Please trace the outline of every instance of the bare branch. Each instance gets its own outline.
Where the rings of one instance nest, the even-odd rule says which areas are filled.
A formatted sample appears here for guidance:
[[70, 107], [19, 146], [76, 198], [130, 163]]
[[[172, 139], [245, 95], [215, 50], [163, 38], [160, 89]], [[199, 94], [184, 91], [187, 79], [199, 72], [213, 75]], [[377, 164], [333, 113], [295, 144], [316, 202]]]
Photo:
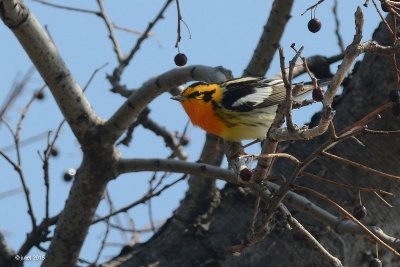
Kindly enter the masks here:
[[78, 139], [81, 140], [86, 136], [88, 131], [92, 130], [94, 126], [98, 125], [101, 121], [93, 111], [82, 90], [72, 76], [51, 39], [32, 13], [28, 9], [23, 2], [16, 0], [2, 0], [3, 8], [0, 15], [3, 21], [17, 37], [51, 91], [57, 102], [59, 107]]
[[235, 174], [231, 171], [220, 168], [215, 166], [202, 163], [196, 163], [186, 162], [178, 160], [166, 159], [126, 159], [120, 161], [118, 169], [120, 174], [129, 172], [152, 171], [157, 171], [174, 172], [191, 174], [193, 175], [206, 176], [218, 178], [231, 183], [237, 184], [238, 180]]
[[78, 12], [92, 14], [96, 15], [100, 15], [99, 12], [96, 11], [79, 8], [72, 7], [63, 5], [60, 5], [52, 3], [42, 0], [31, 0], [33, 1], [45, 5], [56, 8], [60, 9], [64, 9], [65, 10]]
[[334, 160], [339, 161], [343, 163], [348, 164], [355, 167], [360, 168], [360, 169], [371, 173], [388, 179], [399, 180], [400, 180], [400, 176], [398, 176], [390, 174], [380, 171], [374, 169], [359, 163], [354, 162], [350, 160], [334, 155], [323, 150], [322, 155]]
[[[284, 201], [284, 203], [294, 208], [307, 214], [316, 220], [326, 225], [328, 225], [333, 229], [339, 233], [349, 233], [359, 235], [365, 235], [365, 231], [357, 224], [352, 221], [344, 220], [343, 217], [338, 217], [332, 214], [318, 206], [306, 198], [292, 191], [289, 191]], [[395, 237], [390, 236], [383, 232], [379, 227], [375, 226], [367, 226], [369, 230], [377, 236], [386, 243], [395, 248], [400, 250], [400, 239]], [[280, 187], [276, 183], [267, 182], [267, 186], [274, 191], [278, 191]], [[263, 192], [263, 198], [268, 197], [268, 195]]]
[[358, 220], [356, 218], [337, 203], [326, 196], [312, 189], [297, 185], [295, 185], [296, 190], [299, 190], [310, 193], [316, 196], [332, 205], [336, 208], [345, 216], [349, 218], [356, 224], [368, 235], [372, 238], [378, 243], [394, 254], [400, 257], [400, 253], [396, 251], [396, 249], [387, 244], [376, 235], [362, 223]]
[[16, 99], [22, 92], [26, 87], [27, 84], [31, 78], [33, 74], [34, 70], [33, 68], [30, 68], [21, 80], [22, 81], [15, 81], [7, 96], [6, 100], [5, 100], [0, 109], [0, 121], [3, 120], [4, 115], [11, 106], [12, 104]]
[[270, 65], [272, 61], [274, 55], [279, 46], [279, 43], [284, 31], [286, 25], [290, 17], [291, 11], [293, 4], [294, 0], [277, 0], [272, 2], [271, 12], [266, 24], [263, 29], [260, 39], [249, 63], [243, 73], [243, 76], [264, 76]]
[[144, 203], [150, 199], [161, 194], [164, 191], [181, 181], [185, 179], [186, 179], [186, 175], [185, 175], [177, 179], [171, 183], [164, 186], [160, 189], [154, 192], [150, 192], [146, 194], [145, 195], [134, 202], [124, 207], [114, 211], [107, 215], [103, 217], [93, 220], [92, 224], [95, 224], [101, 221], [107, 220], [112, 217], [122, 212], [126, 212], [136, 206]]
[[162, 137], [164, 141], [166, 146], [170, 148], [172, 150], [172, 154], [171, 158], [177, 157], [182, 160], [187, 160], [188, 156], [184, 150], [176, 136], [160, 125], [155, 121], [148, 117], [149, 112], [145, 112], [144, 116], [140, 116], [140, 122], [139, 122], [144, 128], [148, 129], [158, 136]]
[[341, 183], [336, 181], [325, 178], [318, 175], [313, 174], [308, 172], [303, 172], [302, 175], [307, 176], [320, 181], [324, 183], [328, 183], [338, 187], [346, 188], [346, 189], [358, 191], [358, 192], [362, 191], [364, 192], [379, 193], [392, 196], [395, 194], [376, 188], [371, 188], [356, 186], [348, 184]]
[[338, 0], [335, 0], [334, 3], [332, 10], [334, 16], [335, 22], [335, 34], [337, 38], [338, 45], [342, 54], [345, 50], [345, 48], [344, 44], [343, 39], [340, 33], [340, 22], [337, 9], [338, 9]]
[[[27, 138], [23, 140], [20, 140], [19, 145], [19, 147], [22, 147], [44, 139], [48, 134], [48, 130], [44, 132], [40, 133]], [[11, 151], [16, 149], [15, 144], [11, 144], [6, 146], [5, 146], [2, 148], [0, 148], [3, 152], [6, 152]]]
[[9, 259], [13, 257], [14, 253], [14, 252], [9, 246], [6, 241], [2, 232], [0, 230], [0, 266], [6, 266], [8, 262]]
[[299, 129], [298, 131], [292, 132], [285, 128], [271, 128], [268, 134], [268, 137], [273, 140], [277, 140], [281, 141], [286, 140], [307, 140], [319, 135], [320, 135], [326, 131], [334, 115], [334, 110], [330, 107], [334, 97], [349, 69], [352, 63], [361, 52], [358, 45], [360, 44], [362, 35], [363, 15], [360, 7], [358, 7], [355, 14], [356, 30], [353, 41], [346, 49], [345, 55], [340, 67], [332, 79], [330, 86], [324, 95], [323, 101], [322, 116], [318, 126], [311, 129]]
[[318, 250], [323, 257], [327, 260], [329, 265], [331, 266], [338, 267], [343, 267], [343, 266], [339, 259], [329, 253], [318, 241], [313, 235], [309, 232], [292, 216], [288, 216], [288, 222], [291, 227], [295, 230], [299, 232], [314, 248]]
[[117, 39], [115, 35], [114, 30], [113, 24], [109, 19], [105, 11], [103, 3], [103, 0], [97, 0], [98, 5], [100, 9], [99, 15], [103, 20], [106, 25], [107, 29], [109, 33], [109, 37], [112, 42], [114, 51], [116, 54], [118, 62], [121, 62], [123, 58], [123, 54], [121, 48]]
[[164, 17], [164, 13], [169, 5], [171, 4], [173, 0], [166, 0], [165, 4], [163, 6], [159, 12], [154, 19], [150, 22], [148, 26], [142, 35], [137, 41], [135, 45], [131, 50], [128, 55], [124, 58], [117, 68], [114, 69], [113, 74], [107, 77], [113, 87], [120, 87], [119, 82], [122, 74], [126, 67], [126, 65], [127, 67], [134, 56], [139, 50], [142, 43], [148, 38], [149, 34], [153, 28], [156, 23]]

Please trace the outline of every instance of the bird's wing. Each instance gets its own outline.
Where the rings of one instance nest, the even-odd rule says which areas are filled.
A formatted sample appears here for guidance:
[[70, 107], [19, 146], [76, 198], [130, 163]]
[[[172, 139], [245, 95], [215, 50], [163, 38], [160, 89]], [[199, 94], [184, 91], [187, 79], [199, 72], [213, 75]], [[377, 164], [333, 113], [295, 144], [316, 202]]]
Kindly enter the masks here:
[[[225, 88], [223, 92], [222, 102], [222, 106], [227, 109], [240, 112], [248, 112], [258, 108], [267, 108], [281, 103], [286, 98], [286, 90], [283, 81], [280, 79], [267, 79], [260, 77], [244, 77], [227, 81], [221, 84], [221, 87]], [[299, 89], [293, 91], [293, 98], [298, 101], [314, 88], [313, 84], [310, 82], [305, 83], [292, 84]], [[318, 81], [319, 86], [323, 87], [329, 85], [331, 80], [328, 79]]]
[[246, 112], [254, 110], [256, 108], [260, 108], [272, 106], [279, 104], [285, 97], [285, 88], [281, 79], [270, 79], [260, 78], [246, 77], [244, 78], [234, 79], [221, 84], [221, 86], [225, 88], [223, 93], [222, 102], [222, 106], [227, 109], [240, 112]]

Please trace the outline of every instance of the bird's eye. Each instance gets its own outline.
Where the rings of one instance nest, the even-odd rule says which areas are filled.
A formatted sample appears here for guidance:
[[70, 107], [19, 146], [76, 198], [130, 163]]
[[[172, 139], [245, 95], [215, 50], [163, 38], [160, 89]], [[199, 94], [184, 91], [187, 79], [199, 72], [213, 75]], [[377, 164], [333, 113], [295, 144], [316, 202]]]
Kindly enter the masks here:
[[198, 91], [194, 91], [194, 92], [188, 95], [188, 98], [195, 98], [201, 95], [202, 94]]

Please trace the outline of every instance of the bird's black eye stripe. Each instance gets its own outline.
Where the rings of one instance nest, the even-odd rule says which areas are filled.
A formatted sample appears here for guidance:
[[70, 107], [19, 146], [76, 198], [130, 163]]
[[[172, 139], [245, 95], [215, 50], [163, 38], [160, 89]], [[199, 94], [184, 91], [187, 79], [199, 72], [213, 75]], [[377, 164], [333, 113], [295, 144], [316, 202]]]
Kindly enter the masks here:
[[212, 91], [206, 91], [202, 93], [203, 95], [203, 100], [204, 102], [208, 102], [212, 100], [212, 96], [215, 92], [215, 90], [210, 90]]
[[202, 100], [206, 102], [208, 102], [212, 100], [212, 96], [215, 92], [215, 90], [210, 90], [212, 91], [205, 91], [203, 92], [195, 91], [191, 93], [186, 97], [191, 98], [196, 98], [202, 95]]
[[201, 95], [202, 94], [198, 91], [194, 91], [194, 92], [189, 94], [187, 97], [190, 98], [195, 98]]

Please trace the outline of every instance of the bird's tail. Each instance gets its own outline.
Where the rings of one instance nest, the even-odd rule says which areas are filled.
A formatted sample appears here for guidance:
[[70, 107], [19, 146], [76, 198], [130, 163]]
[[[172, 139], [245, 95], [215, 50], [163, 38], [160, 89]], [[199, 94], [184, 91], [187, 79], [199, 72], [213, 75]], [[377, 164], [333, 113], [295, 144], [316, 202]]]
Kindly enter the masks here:
[[[307, 82], [303, 83], [299, 83], [294, 85], [293, 92], [294, 99], [297, 101], [302, 101], [308, 93], [310, 93], [314, 88], [314, 86], [312, 82]], [[330, 85], [331, 81], [330, 77], [326, 79], [322, 79], [318, 80], [318, 83], [319, 87], [326, 87]]]

